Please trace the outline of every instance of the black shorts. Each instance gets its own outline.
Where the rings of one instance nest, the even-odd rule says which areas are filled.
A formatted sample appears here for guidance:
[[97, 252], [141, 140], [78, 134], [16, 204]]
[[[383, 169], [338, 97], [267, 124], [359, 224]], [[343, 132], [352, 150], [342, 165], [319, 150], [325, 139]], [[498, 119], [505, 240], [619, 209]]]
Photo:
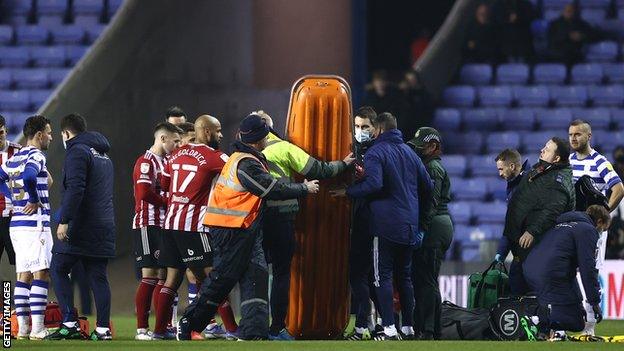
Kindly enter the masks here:
[[158, 262], [160, 253], [162, 234], [161, 228], [157, 226], [149, 226], [134, 230], [133, 238], [134, 242], [134, 251], [136, 263], [139, 268], [157, 268], [161, 267]]
[[11, 217], [0, 217], [0, 259], [4, 251], [6, 251], [10, 265], [15, 265], [15, 254], [13, 246], [10, 237], [10, 223]]
[[159, 264], [163, 267], [169, 267], [183, 269], [186, 267], [191, 268], [203, 268], [212, 266], [212, 254], [207, 233], [191, 232], [172, 230], [163, 230], [161, 252], [159, 259]]

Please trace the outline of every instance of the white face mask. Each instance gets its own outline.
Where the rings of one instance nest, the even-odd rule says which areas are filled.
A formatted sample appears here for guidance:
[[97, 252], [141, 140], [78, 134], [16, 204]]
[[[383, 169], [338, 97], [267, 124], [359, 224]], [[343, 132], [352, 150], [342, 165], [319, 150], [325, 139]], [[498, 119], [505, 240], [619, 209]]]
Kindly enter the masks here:
[[366, 130], [363, 130], [359, 129], [361, 130], [356, 130], [355, 134], [355, 138], [357, 142], [362, 143], [371, 140], [371, 138], [370, 131]]

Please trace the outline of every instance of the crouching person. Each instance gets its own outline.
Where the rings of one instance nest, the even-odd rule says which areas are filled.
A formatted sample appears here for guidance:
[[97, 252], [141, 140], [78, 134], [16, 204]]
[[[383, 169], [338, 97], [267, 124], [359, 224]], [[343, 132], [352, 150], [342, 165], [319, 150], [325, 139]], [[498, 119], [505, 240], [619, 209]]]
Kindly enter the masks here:
[[602, 319], [602, 312], [600, 306], [600, 287], [598, 279], [598, 272], [595, 267], [597, 242], [600, 233], [608, 228], [610, 223], [609, 211], [602, 206], [592, 205], [584, 212], [575, 211], [564, 213], [558, 217], [556, 226], [547, 232], [537, 246], [531, 251], [523, 265], [524, 275], [531, 289], [536, 292], [540, 306], [538, 316], [526, 317], [522, 324], [537, 325], [540, 334], [532, 335], [538, 339], [556, 341], [566, 340], [564, 330], [577, 332], [582, 331], [585, 325], [585, 312], [581, 293], [576, 276], [577, 269], [579, 270], [586, 295], [587, 303], [591, 305], [599, 323]]

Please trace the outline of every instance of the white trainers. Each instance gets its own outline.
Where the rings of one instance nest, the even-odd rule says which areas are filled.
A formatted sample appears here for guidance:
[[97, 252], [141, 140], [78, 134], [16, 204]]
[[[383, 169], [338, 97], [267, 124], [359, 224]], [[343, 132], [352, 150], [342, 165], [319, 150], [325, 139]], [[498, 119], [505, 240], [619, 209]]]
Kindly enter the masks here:
[[149, 341], [153, 340], [152, 335], [154, 334], [148, 329], [137, 329], [137, 332], [135, 336], [135, 340], [140, 341]]
[[47, 328], [44, 328], [39, 331], [31, 331], [30, 335], [29, 336], [30, 340], [42, 340], [50, 334]]
[[220, 325], [216, 323], [212, 323], [206, 327], [203, 333], [205, 338], [208, 339], [225, 339], [227, 334], [224, 328]]

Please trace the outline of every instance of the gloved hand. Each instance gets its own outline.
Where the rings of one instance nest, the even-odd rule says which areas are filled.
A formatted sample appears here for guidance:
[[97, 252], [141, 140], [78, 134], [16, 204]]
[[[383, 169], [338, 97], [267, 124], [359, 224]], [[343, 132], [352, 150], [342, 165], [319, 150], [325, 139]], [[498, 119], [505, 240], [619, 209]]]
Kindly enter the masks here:
[[596, 323], [600, 323], [602, 321], [603, 317], [603, 316], [602, 310], [599, 304], [596, 304], [592, 306], [592, 307], [596, 321]]
[[505, 260], [504, 259], [500, 254], [496, 254], [494, 260], [496, 262], [501, 263]]

